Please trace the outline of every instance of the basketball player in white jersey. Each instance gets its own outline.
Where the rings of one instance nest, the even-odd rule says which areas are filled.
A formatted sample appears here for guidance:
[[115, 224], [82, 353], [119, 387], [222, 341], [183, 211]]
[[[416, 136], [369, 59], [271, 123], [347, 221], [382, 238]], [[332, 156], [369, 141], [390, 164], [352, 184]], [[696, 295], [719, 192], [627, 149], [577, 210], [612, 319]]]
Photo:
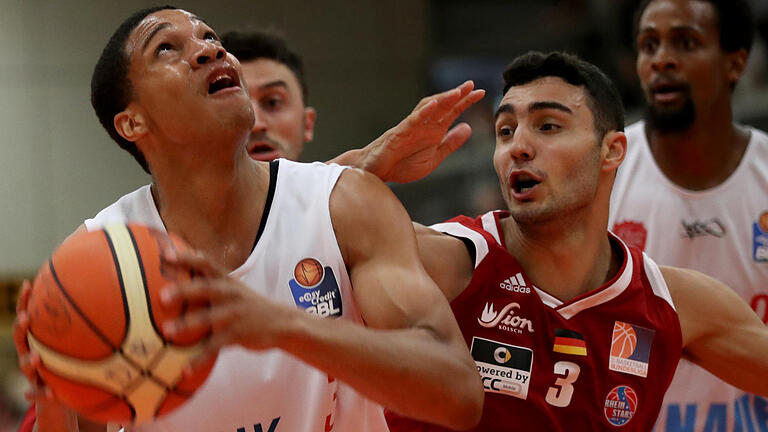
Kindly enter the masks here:
[[[110, 40], [94, 72], [91, 97], [98, 115], [110, 134], [151, 172], [154, 185], [129, 194], [85, 224], [92, 229], [113, 221], [134, 221], [174, 232], [206, 255], [168, 256], [169, 263], [191, 267], [206, 276], [168, 290], [168, 301], [207, 297], [214, 305], [204, 313], [182, 317], [167, 330], [182, 332], [201, 323], [212, 323], [216, 329], [210, 349], [222, 349], [211, 376], [190, 402], [161, 420], [141, 426], [139, 430], [237, 430], [264, 428], [271, 430], [386, 430], [381, 411], [369, 398], [399, 412], [455, 428], [471, 427], [479, 419], [482, 391], [477, 374], [442, 294], [421, 267], [407, 215], [384, 185], [370, 175], [332, 165], [304, 165], [282, 160], [270, 164], [251, 161], [244, 145], [254, 118], [237, 60], [222, 48], [213, 30], [192, 14], [177, 9], [155, 8], [138, 12], [123, 23]], [[326, 304], [305, 304], [306, 297], [295, 289], [294, 268], [308, 259], [325, 269], [320, 283]], [[428, 101], [418, 107], [413, 117], [428, 123], [451, 124], [450, 116], [431, 118], [440, 102]], [[308, 312], [342, 319], [318, 319]]]
[[[661, 264], [695, 269], [723, 281], [754, 309], [763, 323], [768, 321], [768, 136], [762, 131], [734, 122], [731, 101], [733, 90], [746, 65], [754, 30], [746, 1], [654, 0], [643, 4], [639, 10], [636, 35], [638, 73], [648, 105], [646, 119], [627, 127], [628, 155], [619, 172], [612, 196], [610, 228], [626, 241], [644, 250]], [[705, 370], [683, 359], [670, 387], [656, 427], [657, 431], [747, 431], [768, 429], [768, 399], [748, 394], [724, 382]]]

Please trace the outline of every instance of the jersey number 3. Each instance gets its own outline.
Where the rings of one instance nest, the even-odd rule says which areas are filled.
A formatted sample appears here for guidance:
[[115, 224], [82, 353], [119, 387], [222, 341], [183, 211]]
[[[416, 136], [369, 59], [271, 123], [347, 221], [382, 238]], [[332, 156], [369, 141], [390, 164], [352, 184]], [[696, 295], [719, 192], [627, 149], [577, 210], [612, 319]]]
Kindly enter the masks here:
[[580, 373], [580, 366], [574, 363], [566, 361], [560, 361], [554, 364], [554, 373], [561, 376], [557, 377], [554, 387], [549, 387], [545, 400], [551, 405], [558, 407], [567, 407], [570, 403], [573, 395], [574, 389], [573, 385], [578, 378]]

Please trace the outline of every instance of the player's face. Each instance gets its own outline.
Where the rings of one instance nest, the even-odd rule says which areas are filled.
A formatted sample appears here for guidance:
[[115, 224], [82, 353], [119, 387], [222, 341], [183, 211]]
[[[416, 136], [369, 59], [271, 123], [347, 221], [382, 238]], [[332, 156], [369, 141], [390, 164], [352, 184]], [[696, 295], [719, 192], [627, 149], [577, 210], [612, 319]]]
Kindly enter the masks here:
[[500, 103], [495, 124], [496, 142], [494, 157], [494, 166], [500, 181], [502, 193], [512, 217], [519, 223], [541, 222], [561, 217], [588, 206], [595, 198], [600, 167], [600, 150], [593, 124], [593, 116], [587, 104], [587, 95], [581, 87], [573, 86], [556, 77], [545, 77], [523, 85], [510, 88]]
[[650, 120], [662, 130], [684, 130], [691, 126], [698, 113], [706, 113], [717, 103], [730, 98], [730, 79], [728, 73], [728, 55], [720, 48], [717, 14], [710, 2], [683, 0], [657, 0], [650, 3], [642, 14], [639, 24], [637, 39], [638, 52], [636, 65], [637, 71], [648, 105]]
[[253, 121], [253, 115], [237, 59], [224, 50], [216, 34], [207, 24], [188, 12], [179, 10], [162, 10], [148, 16], [134, 29], [126, 43], [126, 52], [130, 60], [128, 77], [132, 86], [132, 101], [127, 109], [141, 114], [148, 129], [172, 141], [187, 142], [213, 138], [217, 135], [239, 133], [244, 137]]
[[296, 161], [301, 154], [304, 143], [312, 140], [315, 115], [314, 109], [305, 106], [299, 81], [290, 69], [284, 64], [268, 59], [258, 59], [242, 63], [243, 75], [248, 85], [249, 93], [255, 116], [255, 121], [247, 145], [249, 155], [255, 160], [272, 160], [280, 157]]

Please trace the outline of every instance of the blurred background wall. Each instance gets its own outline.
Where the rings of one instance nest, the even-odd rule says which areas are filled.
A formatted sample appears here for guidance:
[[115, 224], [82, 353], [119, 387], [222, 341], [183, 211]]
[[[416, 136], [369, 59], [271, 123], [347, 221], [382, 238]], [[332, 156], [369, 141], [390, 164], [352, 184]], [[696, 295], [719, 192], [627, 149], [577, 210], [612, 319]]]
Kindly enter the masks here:
[[[314, 142], [305, 147], [304, 160], [326, 160], [345, 150], [364, 145], [403, 118], [424, 95], [451, 87], [471, 78], [490, 92], [484, 101], [465, 115], [475, 132], [471, 141], [427, 179], [412, 185], [392, 185], [416, 221], [432, 223], [459, 213], [475, 214], [499, 205], [499, 194], [490, 159], [493, 149], [492, 112], [500, 96], [501, 70], [511, 58], [530, 49], [549, 50], [556, 49], [572, 51], [601, 66], [620, 86], [631, 121], [640, 117], [642, 101], [635, 76], [632, 46], [632, 13], [639, 0], [475, 0], [308, 1], [294, 0], [248, 0], [219, 1], [181, 0], [173, 3], [203, 17], [217, 30], [269, 28], [280, 31], [304, 57], [310, 91], [309, 103], [319, 111]], [[15, 287], [22, 278], [31, 276], [56, 245], [82, 222], [112, 201], [150, 180], [130, 157], [111, 141], [96, 119], [89, 104], [89, 85], [92, 68], [109, 35], [131, 11], [157, 3], [142, 0], [104, 1], [0, 0], [0, 273], [0, 386], [14, 395], [0, 397], [11, 412], [23, 409], [18, 376], [13, 374], [16, 360], [9, 336]], [[740, 119], [764, 129], [768, 127], [767, 79], [764, 41], [758, 38], [747, 75], [737, 89], [735, 110]], [[756, 11], [768, 16], [768, 0], [755, 0]], [[1, 432], [4, 415], [0, 410]]]

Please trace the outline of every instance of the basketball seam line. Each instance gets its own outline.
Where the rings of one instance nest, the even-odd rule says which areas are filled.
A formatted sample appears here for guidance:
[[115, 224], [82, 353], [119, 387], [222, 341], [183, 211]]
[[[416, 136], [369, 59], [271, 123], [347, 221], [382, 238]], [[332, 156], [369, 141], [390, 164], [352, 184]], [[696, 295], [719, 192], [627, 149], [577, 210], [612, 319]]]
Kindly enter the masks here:
[[114, 346], [111, 342], [100, 330], [86, 315], [77, 305], [70, 296], [60, 281], [54, 267], [52, 256], [49, 260], [49, 267], [57, 287], [70, 305], [97, 337], [103, 341], [108, 347], [112, 349], [113, 353], [119, 351], [119, 347]]

